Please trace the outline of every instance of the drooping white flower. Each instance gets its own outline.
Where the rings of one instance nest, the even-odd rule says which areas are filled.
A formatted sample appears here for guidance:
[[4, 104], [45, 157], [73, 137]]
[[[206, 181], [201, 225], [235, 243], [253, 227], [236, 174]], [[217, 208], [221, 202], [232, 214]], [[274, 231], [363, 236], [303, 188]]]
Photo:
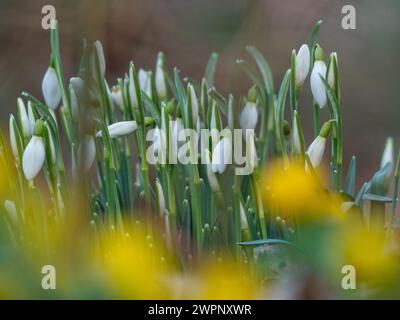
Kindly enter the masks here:
[[[136, 130], [138, 126], [136, 121], [122, 121], [110, 125], [109, 127], [108, 125], [108, 130], [110, 138], [116, 138], [131, 134], [132, 133]], [[102, 131], [98, 131], [96, 135], [96, 137], [102, 137]]]
[[81, 163], [82, 167], [85, 172], [89, 171], [95, 159], [96, 153], [96, 147], [94, 139], [95, 138], [91, 135], [86, 134], [82, 139], [79, 145], [78, 154], [79, 163]]
[[382, 168], [389, 163], [391, 163], [391, 167], [393, 167], [394, 159], [394, 142], [392, 137], [388, 137], [390, 138], [387, 138], [382, 156], [381, 161], [380, 167]]
[[159, 53], [157, 60], [156, 66], [155, 77], [155, 83], [158, 96], [160, 100], [165, 100], [167, 97], [167, 85], [166, 78], [164, 70], [164, 57], [162, 53]]
[[111, 98], [115, 106], [120, 107], [122, 104], [122, 95], [121, 91], [118, 86], [113, 86], [110, 94], [111, 96]]
[[166, 208], [165, 205], [165, 199], [163, 189], [161, 184], [159, 180], [157, 178], [155, 183], [156, 187], [156, 191], [158, 203], [158, 206], [160, 214], [163, 215]]
[[30, 140], [24, 151], [22, 161], [22, 165], [24, 174], [27, 180], [31, 180], [35, 178], [43, 166], [45, 158], [45, 149], [42, 136], [43, 132], [44, 122], [41, 120], [37, 120], [35, 124], [34, 134]]
[[17, 144], [17, 132], [16, 132], [18, 129], [16, 121], [13, 115], [11, 114], [10, 116], [9, 123], [10, 141], [12, 152], [15, 158], [17, 158], [19, 157]]
[[57, 77], [56, 72], [53, 67], [49, 67], [46, 72], [43, 79], [42, 84], [42, 90], [44, 98], [46, 104], [50, 109], [55, 110], [58, 106], [60, 104], [61, 98], [61, 92], [59, 84]]
[[258, 117], [257, 104], [254, 102], [247, 101], [244, 108], [241, 113], [240, 116], [240, 126], [242, 130], [251, 129], [255, 130], [258, 121]]
[[29, 120], [24, 102], [23, 101], [21, 98], [18, 98], [17, 102], [18, 108], [18, 114], [23, 136], [26, 142], [31, 136], [31, 132], [30, 127]]
[[319, 166], [322, 160], [325, 149], [327, 138], [330, 132], [331, 126], [330, 122], [328, 121], [323, 125], [319, 134], [311, 144], [306, 152], [310, 159], [312, 166], [315, 168]]
[[193, 85], [189, 84], [188, 87], [191, 100], [192, 110], [192, 122], [193, 126], [197, 125], [198, 119], [198, 112], [199, 112], [197, 96], [196, 95]]
[[311, 89], [313, 96], [315, 100], [318, 104], [320, 108], [324, 108], [327, 103], [327, 99], [326, 90], [323, 82], [321, 78], [326, 78], [326, 70], [327, 70], [325, 62], [323, 60], [323, 51], [321, 47], [317, 47], [315, 53], [315, 61], [313, 69], [311, 75], [310, 79]]
[[214, 149], [212, 153], [212, 172], [221, 174], [225, 171], [227, 164], [231, 164], [232, 162], [232, 142], [230, 138], [226, 137], [223, 137], [217, 144]]
[[304, 44], [300, 47], [300, 48], [296, 56], [296, 69], [295, 73], [296, 77], [296, 85], [299, 86], [303, 85], [304, 82], [308, 74], [310, 67], [310, 51], [308, 45]]
[[36, 120], [31, 101], [28, 101], [28, 107], [27, 105], [28, 114], [28, 118], [30, 134], [31, 136], [33, 133], [34, 127]]
[[219, 183], [217, 178], [212, 169], [211, 159], [210, 155], [210, 151], [207, 149], [206, 148], [205, 152], [207, 164], [207, 177], [212, 191], [218, 193], [221, 191]]

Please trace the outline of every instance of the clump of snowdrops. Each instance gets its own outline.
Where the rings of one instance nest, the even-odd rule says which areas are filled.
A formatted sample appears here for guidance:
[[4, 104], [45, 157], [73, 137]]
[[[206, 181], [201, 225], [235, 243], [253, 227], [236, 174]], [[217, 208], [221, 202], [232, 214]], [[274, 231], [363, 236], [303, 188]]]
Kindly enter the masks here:
[[[251, 298], [274, 297], [277, 280], [295, 278], [281, 297], [294, 297], [295, 287], [307, 284], [311, 276], [324, 280], [331, 295], [346, 295], [340, 288], [341, 266], [351, 264], [356, 268], [362, 287], [380, 289], [373, 294], [397, 295], [390, 282], [397, 276], [396, 233], [399, 224], [395, 218], [399, 175], [399, 157], [395, 163], [393, 139], [387, 139], [378, 171], [356, 191], [356, 157], [347, 165], [343, 164], [343, 130], [337, 53], [326, 54], [316, 41], [320, 26], [319, 21], [313, 29], [310, 43], [303, 45], [288, 58], [289, 67], [277, 90], [267, 60], [255, 47], [246, 48], [252, 61], [237, 60], [238, 65], [254, 84], [243, 97], [225, 96], [214, 87], [213, 79], [219, 55], [212, 53], [200, 83], [183, 77], [178, 69], [168, 69], [164, 55], [159, 53], [153, 70], [138, 69], [132, 61], [126, 73], [112, 86], [105, 80], [106, 60], [101, 43], [84, 44], [82, 60], [76, 76], [67, 81], [64, 76], [57, 27], [51, 30], [51, 52], [50, 63], [42, 81], [43, 101], [25, 92], [17, 99], [17, 111], [9, 117], [9, 138], [1, 134], [0, 147], [1, 248], [0, 269], [7, 291], [0, 291], [5, 296], [52, 297], [205, 298]], [[233, 151], [225, 146], [232, 142], [223, 138], [215, 145], [207, 144], [210, 164], [148, 163], [146, 132], [155, 128], [154, 156], [160, 158], [174, 143], [156, 132], [172, 130], [176, 134], [183, 129], [254, 129], [253, 141], [246, 152], [253, 169], [249, 175], [235, 175], [236, 164], [219, 163], [221, 156]], [[24, 273], [24, 267], [55, 263], [60, 279], [57, 293], [44, 293], [35, 282], [41, 275], [31, 271]], [[303, 107], [313, 109], [313, 139], [305, 140], [300, 119]], [[298, 105], [303, 86], [308, 76], [313, 98], [311, 106]], [[19, 279], [19, 287], [5, 281], [11, 276]], [[3, 264], [11, 258], [14, 265]]]

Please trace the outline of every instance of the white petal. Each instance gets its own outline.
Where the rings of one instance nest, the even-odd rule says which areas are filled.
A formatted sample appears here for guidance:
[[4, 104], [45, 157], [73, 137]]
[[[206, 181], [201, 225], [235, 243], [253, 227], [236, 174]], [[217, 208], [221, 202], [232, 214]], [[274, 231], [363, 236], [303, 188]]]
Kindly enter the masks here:
[[[127, 135], [132, 133], [137, 129], [137, 125], [136, 121], [122, 121], [110, 125], [109, 127], [108, 125], [108, 131], [111, 139], [112, 138], [116, 138]], [[102, 137], [102, 131], [98, 131], [96, 135], [96, 137]]]
[[29, 125], [30, 135], [33, 135], [33, 131], [36, 120], [34, 114], [32, 104], [30, 100], [28, 103], [28, 119]]
[[386, 142], [383, 154], [382, 153], [381, 163], [380, 167], [383, 168], [386, 164], [390, 162], [392, 165], [393, 167], [394, 149], [393, 138], [388, 138]]
[[18, 113], [20, 122], [22, 129], [22, 134], [25, 139], [29, 139], [31, 137], [29, 120], [24, 102], [23, 101], [21, 98], [18, 98], [17, 102], [18, 108]]
[[257, 107], [256, 103], [251, 102], [247, 101], [244, 108], [241, 113], [240, 118], [240, 126], [243, 130], [248, 129], [255, 129], [257, 124], [258, 118], [258, 114]]
[[212, 172], [217, 173], [217, 172], [221, 174], [225, 171], [226, 167], [227, 164], [231, 164], [232, 160], [231, 158], [232, 154], [232, 150], [231, 141], [230, 139], [225, 137], [226, 138], [221, 139], [215, 147], [212, 154]]
[[155, 81], [157, 93], [159, 97], [161, 100], [165, 99], [167, 95], [167, 91], [165, 75], [162, 66], [162, 62], [160, 58], [157, 62], [155, 77]]
[[11, 114], [10, 116], [9, 123], [10, 141], [12, 152], [15, 158], [16, 157], [17, 159], [18, 155], [17, 140], [15, 129], [17, 126], [14, 116]]
[[323, 82], [321, 78], [320, 77], [321, 75], [324, 79], [326, 75], [326, 66], [324, 62], [322, 61], [316, 61], [312, 72], [310, 81], [311, 85], [311, 90], [314, 98], [320, 107], [321, 108], [322, 108], [326, 105], [327, 101], [327, 99], [325, 87]]
[[310, 52], [308, 46], [304, 43], [299, 50], [298, 54], [296, 56], [296, 85], [302, 85], [304, 82], [308, 74], [310, 66]]
[[212, 170], [211, 160], [210, 157], [210, 153], [208, 149], [206, 149], [205, 152], [207, 159], [207, 176], [211, 189], [215, 192], [220, 192], [220, 188], [217, 177], [216, 176]]
[[129, 93], [131, 101], [133, 107], [136, 108], [138, 107], [138, 103], [137, 99], [135, 86], [134, 82], [133, 71], [133, 65], [131, 65], [129, 72]]
[[318, 136], [311, 144], [308, 149], [307, 153], [314, 168], [319, 166], [320, 162], [321, 163], [325, 148], [326, 140], [327, 139], [320, 136]]
[[296, 120], [294, 120], [293, 129], [293, 145], [296, 152], [299, 153], [301, 152], [301, 148], [300, 137], [298, 125]]
[[122, 105], [122, 94], [118, 87], [113, 87], [111, 91], [111, 98], [114, 104], [115, 105], [119, 107]]
[[245, 212], [245, 210], [241, 201], [240, 202], [240, 215], [241, 229], [243, 230], [247, 230], [248, 228], [248, 223], [247, 218]]
[[57, 108], [60, 103], [61, 99], [61, 93], [60, 88], [55, 70], [51, 67], [49, 67], [46, 72], [42, 82], [42, 90], [44, 98], [46, 104], [50, 109], [54, 110]]
[[100, 71], [104, 77], [105, 72], [105, 68], [106, 68], [105, 64], [105, 60], [103, 47], [100, 41], [96, 41], [95, 43], [95, 47], [99, 62]]
[[160, 212], [160, 214], [163, 214], [165, 210], [165, 199], [163, 189], [160, 183], [157, 178], [156, 183], [156, 191], [158, 199], [158, 203]]
[[23, 154], [22, 165], [24, 174], [27, 180], [31, 180], [35, 178], [41, 169], [44, 163], [45, 157], [45, 150], [42, 138], [37, 136], [33, 136], [27, 146]]
[[[327, 77], [327, 81], [330, 87], [334, 88], [335, 83], [333, 82], [335, 81], [334, 74], [334, 69], [333, 62], [332, 62], [329, 68], [329, 69]], [[337, 64], [337, 55], [336, 53], [332, 53]]]

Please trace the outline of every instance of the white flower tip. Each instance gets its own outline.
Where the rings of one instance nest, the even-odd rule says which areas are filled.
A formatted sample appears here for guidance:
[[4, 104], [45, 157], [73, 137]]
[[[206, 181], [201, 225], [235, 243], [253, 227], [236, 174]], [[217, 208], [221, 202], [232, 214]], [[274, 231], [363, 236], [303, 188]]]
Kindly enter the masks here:
[[49, 67], [46, 72], [43, 79], [42, 84], [42, 90], [44, 99], [46, 104], [50, 109], [55, 110], [58, 106], [61, 100], [61, 92], [57, 77], [56, 72], [52, 67]]

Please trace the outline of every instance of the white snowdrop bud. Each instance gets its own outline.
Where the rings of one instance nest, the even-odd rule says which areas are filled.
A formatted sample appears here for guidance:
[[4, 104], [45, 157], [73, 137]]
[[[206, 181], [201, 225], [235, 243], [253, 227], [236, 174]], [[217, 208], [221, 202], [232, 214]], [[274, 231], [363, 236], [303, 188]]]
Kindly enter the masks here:
[[113, 86], [110, 94], [111, 96], [111, 98], [115, 106], [120, 107], [122, 104], [122, 95], [121, 91], [118, 86]]
[[214, 149], [212, 153], [212, 172], [221, 174], [225, 171], [227, 164], [231, 164], [232, 162], [232, 142], [230, 138], [226, 137], [223, 137], [217, 144]]
[[21, 98], [18, 98], [17, 103], [18, 109], [18, 113], [20, 124], [22, 130], [22, 134], [26, 142], [31, 136], [31, 132], [30, 127], [29, 120], [24, 102], [23, 101]]
[[136, 92], [134, 79], [134, 75], [133, 68], [134, 68], [133, 63], [130, 64], [129, 75], [129, 93], [131, 101], [132, 107], [134, 108], [138, 108], [138, 102]]
[[164, 57], [163, 53], [159, 52], [156, 65], [155, 78], [155, 83], [158, 96], [160, 100], [165, 100], [167, 97], [167, 83], [165, 73], [165, 64]]
[[246, 134], [248, 135], [246, 138], [247, 149], [246, 156], [247, 157], [246, 162], [247, 163], [250, 165], [251, 171], [252, 172], [258, 165], [258, 160], [255, 143], [255, 138], [254, 133], [253, 131], [249, 131], [251, 132]]
[[42, 136], [44, 128], [44, 121], [40, 119], [36, 121], [33, 135], [25, 149], [22, 160], [22, 165], [24, 174], [27, 180], [32, 180], [36, 177], [43, 166], [45, 159], [45, 149]]
[[311, 89], [313, 96], [315, 100], [318, 104], [320, 108], [324, 108], [327, 103], [327, 98], [325, 86], [321, 78], [321, 77], [326, 78], [326, 66], [323, 60], [323, 52], [321, 47], [317, 47], [316, 52], [316, 58], [310, 79]]
[[304, 82], [308, 74], [310, 67], [310, 51], [308, 45], [304, 44], [300, 47], [300, 48], [296, 56], [296, 72], [295, 70], [296, 78], [296, 85], [299, 86], [303, 85]]
[[[136, 121], [122, 121], [110, 125], [109, 127], [108, 125], [108, 131], [111, 139], [112, 138], [116, 138], [131, 134], [132, 133], [136, 130], [138, 126]], [[96, 135], [96, 137], [102, 137], [102, 131], [98, 131]]]
[[16, 136], [20, 134], [16, 131], [18, 131], [18, 127], [15, 119], [13, 115], [11, 113], [9, 120], [9, 125], [10, 139], [10, 143], [12, 151], [12, 152], [15, 158], [18, 158], [19, 156], [17, 144], [17, 139], [19, 139], [20, 138]]
[[165, 199], [163, 189], [161, 184], [159, 180], [157, 178], [155, 183], [156, 187], [156, 191], [158, 202], [158, 206], [160, 214], [163, 215], [166, 208], [165, 205]]
[[61, 98], [61, 92], [57, 77], [56, 72], [52, 67], [49, 67], [46, 72], [43, 79], [42, 84], [42, 90], [44, 98], [46, 104], [50, 109], [55, 110], [58, 106], [60, 104]]
[[197, 98], [193, 85], [189, 84], [188, 86], [191, 99], [192, 109], [192, 122], [193, 126], [197, 125], [198, 119], [198, 103]]
[[220, 186], [217, 178], [212, 169], [211, 159], [210, 155], [210, 151], [207, 149], [206, 148], [205, 152], [207, 164], [207, 177], [212, 191], [218, 193], [221, 191], [220, 188]]
[[321, 129], [319, 136], [315, 138], [315, 139], [311, 144], [306, 152], [310, 159], [312, 166], [315, 168], [319, 166], [322, 160], [323, 155], [325, 150], [326, 142], [328, 136], [330, 132], [331, 126], [330, 122], [326, 122]]
[[394, 159], [394, 142], [392, 137], [388, 137], [390, 138], [387, 138], [382, 156], [381, 161], [380, 167], [382, 168], [389, 163], [391, 163], [391, 167], [393, 167]]
[[79, 161], [82, 165], [83, 170], [86, 172], [90, 169], [95, 159], [96, 153], [96, 147], [94, 139], [95, 138], [91, 135], [86, 134], [82, 139], [79, 146], [78, 153], [78, 157]]
[[240, 119], [239, 120], [241, 129], [243, 130], [250, 129], [254, 130], [256, 127], [258, 119], [258, 114], [256, 101], [257, 97], [257, 93], [255, 87], [252, 87], [249, 91], [245, 105], [240, 115]]
[[33, 133], [34, 127], [36, 120], [31, 101], [28, 101], [28, 107], [27, 105], [28, 114], [28, 118], [30, 134], [31, 136]]
[[294, 149], [296, 153], [301, 153], [301, 148], [300, 133], [297, 119], [295, 118], [293, 122], [293, 143]]
[[151, 81], [152, 72], [150, 71], [146, 71], [142, 69], [141, 68], [138, 72], [138, 78], [140, 87], [143, 92], [145, 92], [145, 94], [151, 98], [152, 94]]
[[336, 90], [335, 86], [335, 82], [336, 82], [334, 69], [337, 68], [338, 61], [337, 58], [337, 54], [336, 52], [332, 52], [330, 56], [329, 61], [327, 75], [327, 81], [330, 87]]

